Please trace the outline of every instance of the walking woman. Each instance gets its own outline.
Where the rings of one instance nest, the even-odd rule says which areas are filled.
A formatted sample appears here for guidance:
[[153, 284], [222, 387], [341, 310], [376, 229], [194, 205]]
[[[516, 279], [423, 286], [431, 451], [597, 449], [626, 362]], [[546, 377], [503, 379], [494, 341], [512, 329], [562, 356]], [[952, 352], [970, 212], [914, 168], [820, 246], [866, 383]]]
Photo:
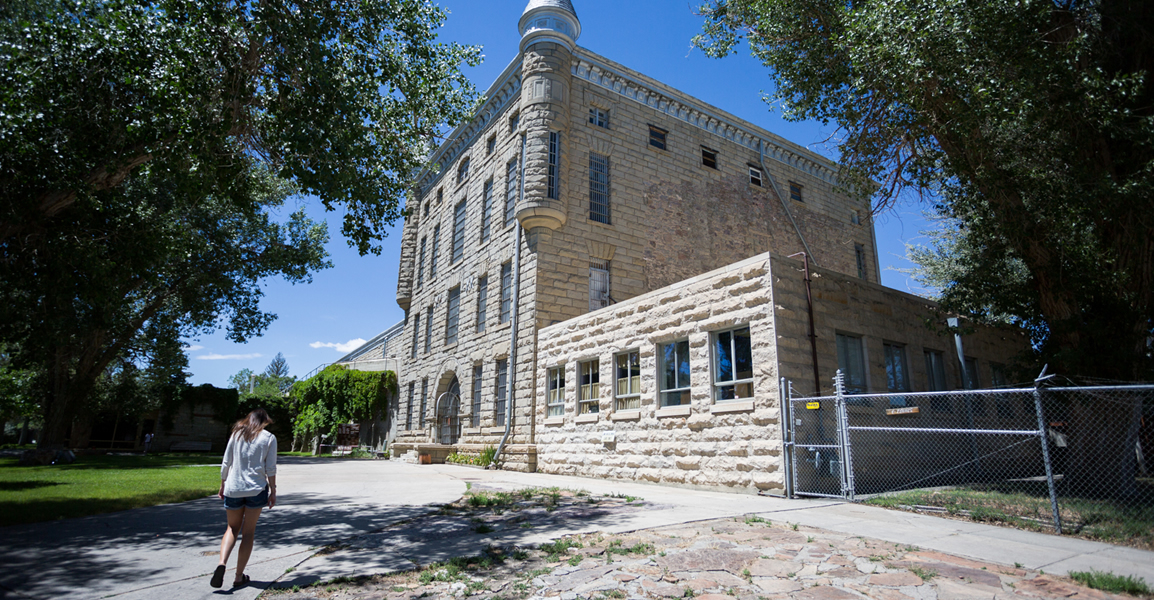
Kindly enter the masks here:
[[217, 496], [224, 500], [227, 517], [227, 527], [222, 538], [219, 563], [209, 583], [215, 588], [222, 587], [228, 559], [240, 534], [241, 539], [233, 588], [249, 584], [250, 578], [243, 572], [252, 553], [256, 523], [264, 507], [273, 508], [276, 502], [276, 471], [277, 441], [275, 436], [264, 429], [273, 422], [264, 409], [255, 409], [235, 424], [224, 454], [221, 470], [221, 485]]

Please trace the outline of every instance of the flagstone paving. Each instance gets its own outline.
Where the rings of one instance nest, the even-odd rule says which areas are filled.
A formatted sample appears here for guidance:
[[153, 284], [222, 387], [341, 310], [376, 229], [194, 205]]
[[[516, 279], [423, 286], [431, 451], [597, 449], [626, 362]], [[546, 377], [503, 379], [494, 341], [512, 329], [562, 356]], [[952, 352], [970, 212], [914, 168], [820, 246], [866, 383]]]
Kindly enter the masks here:
[[1047, 598], [1100, 599], [1120, 597], [1087, 588], [1068, 579], [1014, 567], [981, 562], [883, 541], [750, 516], [647, 529], [624, 534], [584, 533], [525, 548], [502, 542], [503, 532], [524, 542], [524, 529], [549, 529], [551, 523], [578, 518], [593, 520], [652, 507], [640, 499], [598, 496], [567, 490], [538, 490], [500, 495], [481, 489], [433, 514], [349, 540], [327, 550], [353, 562], [382, 551], [407, 559], [410, 570], [308, 585], [288, 574], [281, 583], [298, 587], [267, 590], [262, 597], [280, 600], [406, 600], [452, 598], [487, 600], [577, 600], [693, 598], [700, 600], [767, 600], [781, 598], [832, 600], [875, 598], [885, 600], [915, 600]]

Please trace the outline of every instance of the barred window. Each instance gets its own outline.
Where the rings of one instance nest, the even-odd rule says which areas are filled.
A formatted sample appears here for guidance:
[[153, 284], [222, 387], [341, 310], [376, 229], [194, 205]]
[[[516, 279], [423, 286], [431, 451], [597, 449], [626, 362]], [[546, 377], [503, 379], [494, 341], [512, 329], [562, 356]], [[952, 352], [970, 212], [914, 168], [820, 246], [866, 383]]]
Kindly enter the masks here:
[[460, 285], [451, 289], [448, 294], [446, 326], [446, 334], [445, 345], [451, 345], [457, 343], [458, 339], [459, 310], [460, 300]]
[[716, 169], [718, 168], [718, 152], [703, 146], [701, 147], [702, 159], [702, 165], [709, 168]]
[[[883, 348], [887, 379], [887, 389], [891, 392], [905, 392], [910, 390], [905, 349], [903, 345], [887, 343], [883, 343]], [[913, 406], [912, 402], [904, 396], [890, 397], [890, 407]]]
[[506, 179], [505, 218], [504, 223], [506, 226], [512, 223], [515, 217], [515, 213], [517, 197], [519, 170], [518, 159], [516, 157], [507, 164], [506, 173]]
[[590, 152], [589, 178], [590, 198], [590, 220], [610, 224], [610, 168], [609, 157]]
[[478, 279], [478, 298], [477, 319], [476, 328], [477, 332], [485, 332], [487, 315], [487, 307], [488, 283], [487, 276], [483, 276]]
[[865, 373], [862, 342], [862, 337], [842, 334], [836, 334], [836, 344], [838, 359], [838, 365], [843, 374], [846, 392], [853, 394], [866, 392]]
[[425, 416], [427, 408], [428, 382], [428, 378], [422, 380], [422, 384], [420, 404], [420, 410], [418, 416], [418, 427], [423, 430], [425, 426]]
[[602, 109], [597, 107], [591, 107], [589, 113], [589, 123], [593, 124], [600, 127], [608, 129], [609, 127], [609, 110]]
[[437, 263], [438, 259], [439, 237], [440, 225], [438, 224], [434, 227], [430, 261], [430, 280], [436, 279], [437, 274]]
[[578, 392], [578, 414], [594, 414], [599, 412], [599, 400], [600, 396], [599, 383], [599, 361], [594, 360], [579, 363], [578, 368], [579, 385]]
[[667, 131], [649, 124], [649, 145], [662, 150], [667, 150]]
[[415, 315], [412, 321], [413, 325], [413, 332], [411, 352], [411, 358], [416, 358], [418, 354], [419, 342], [419, 335], [421, 324], [420, 311], [416, 311]]
[[716, 333], [713, 340], [714, 344], [713, 358], [714, 362], [714, 398], [715, 402], [753, 398], [753, 369], [750, 328], [746, 326], [740, 328]]
[[491, 155], [494, 152], [496, 144], [496, 135], [488, 137], [487, 144], [487, 155]]
[[482, 398], [483, 380], [483, 366], [479, 364], [474, 366], [473, 373], [472, 405], [471, 418], [471, 427], [479, 427]]
[[509, 129], [510, 133], [514, 132], [518, 129], [519, 125], [519, 112], [515, 112], [509, 119]]
[[[948, 387], [946, 379], [943, 352], [925, 349], [924, 354], [926, 364], [927, 380], [927, 387], [929, 391], [946, 391]], [[930, 397], [930, 408], [936, 412], [953, 413], [950, 398], [944, 395]]]
[[452, 240], [451, 259], [451, 263], [455, 263], [463, 257], [463, 249], [465, 236], [466, 214], [466, 202], [463, 198], [456, 206], [454, 212], [454, 228]]
[[405, 430], [412, 430], [412, 419], [414, 407], [415, 393], [415, 381], [409, 383], [408, 394], [408, 399], [406, 413]]
[[635, 410], [640, 408], [640, 374], [639, 351], [635, 350], [616, 355], [615, 359], [616, 383], [615, 389], [616, 403], [616, 410]]
[[466, 156], [461, 162], [458, 169], [457, 176], [457, 183], [459, 184], [466, 181], [468, 178], [470, 167], [470, 158]]
[[590, 293], [590, 311], [594, 311], [607, 306], [610, 304], [610, 263], [607, 261], [596, 261], [590, 263], [589, 291]]
[[555, 199], [559, 198], [559, 172], [560, 134], [557, 132], [549, 132], [548, 155], [547, 186], [547, 197], [551, 199]]
[[489, 179], [484, 184], [480, 239], [482, 243], [488, 240], [490, 236], [492, 215], [493, 191], [493, 180]]
[[564, 366], [548, 369], [547, 396], [547, 416], [552, 417], [563, 416], [564, 412], [565, 389]]
[[501, 285], [500, 304], [499, 323], [505, 323], [510, 320], [512, 297], [512, 272], [511, 263], [506, 262], [501, 267]]
[[496, 372], [496, 391], [495, 395], [496, 399], [494, 409], [495, 425], [500, 426], [505, 425], [506, 411], [507, 386], [508, 364], [507, 359], [502, 359], [497, 361]]
[[430, 307], [426, 312], [426, 320], [424, 350], [426, 354], [430, 353], [431, 349], [432, 330], [433, 318], [434, 314], [433, 307]]
[[687, 339], [661, 345], [659, 372], [661, 386], [660, 407], [684, 405], [689, 405], [691, 396], [690, 381], [689, 345]]
[[854, 246], [856, 264], [859, 278], [866, 279], [866, 258], [864, 246], [855, 243]]
[[417, 278], [417, 285], [418, 289], [422, 285], [423, 279], [423, 270], [426, 254], [426, 245], [427, 237], [422, 237], [420, 244]]
[[[977, 363], [977, 359], [972, 357], [965, 357], [965, 378], [966, 376], [965, 389], [978, 390], [981, 386], [979, 378]], [[987, 414], [987, 408], [984, 395], [970, 395], [969, 400], [971, 404], [974, 415], [983, 416]]]

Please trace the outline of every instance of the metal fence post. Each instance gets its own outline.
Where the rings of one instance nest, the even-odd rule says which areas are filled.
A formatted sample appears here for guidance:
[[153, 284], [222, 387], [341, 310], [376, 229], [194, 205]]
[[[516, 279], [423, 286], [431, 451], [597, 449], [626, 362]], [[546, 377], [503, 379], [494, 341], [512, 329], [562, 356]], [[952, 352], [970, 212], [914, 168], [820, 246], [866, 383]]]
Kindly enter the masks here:
[[786, 498], [795, 498], [795, 483], [793, 479], [794, 445], [792, 405], [789, 383], [783, 376], [780, 381], [779, 393], [781, 410], [780, 415], [782, 434], [782, 464], [785, 493]]
[[844, 375], [840, 369], [836, 373], [834, 378], [835, 388], [835, 413], [838, 433], [837, 437], [841, 456], [840, 466], [841, 470], [840, 477], [843, 497], [854, 502], [854, 485], [852, 469], [851, 448], [848, 429], [848, 418], [844, 396]]
[[1041, 384], [1046, 377], [1039, 376], [1035, 383], [1035, 387], [1033, 392], [1038, 425], [1038, 433], [1040, 440], [1054, 524], [1056, 534], [1062, 534], [1062, 529], [1053, 471], [1049, 448], [1049, 443], [1043, 410]]

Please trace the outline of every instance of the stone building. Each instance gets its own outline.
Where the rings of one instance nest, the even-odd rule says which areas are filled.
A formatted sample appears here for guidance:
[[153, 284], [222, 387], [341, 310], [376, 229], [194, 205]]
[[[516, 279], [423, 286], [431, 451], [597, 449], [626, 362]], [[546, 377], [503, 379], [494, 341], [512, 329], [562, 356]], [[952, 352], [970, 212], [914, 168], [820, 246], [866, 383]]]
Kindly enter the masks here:
[[[393, 454], [413, 460], [424, 454], [436, 462], [452, 451], [476, 452], [488, 445], [499, 447], [503, 468], [650, 478], [635, 472], [579, 469], [563, 448], [577, 425], [665, 431], [665, 444], [682, 445], [675, 430], [693, 433], [697, 406], [709, 396], [707, 349], [720, 328], [731, 349], [755, 332], [757, 376], [726, 388], [739, 403], [707, 410], [735, 426], [716, 435], [743, 440], [748, 451], [772, 457], [779, 375], [811, 381], [807, 332], [796, 330], [796, 294], [801, 277], [786, 257], [804, 251], [819, 273], [863, 292], [830, 291], [824, 307], [832, 324], [852, 304], [854, 318], [880, 316], [899, 329], [927, 335], [919, 312], [927, 302], [881, 288], [874, 232], [867, 204], [836, 192], [837, 165], [804, 148], [577, 45], [582, 27], [570, 0], [531, 0], [519, 20], [520, 52], [490, 88], [474, 120], [457, 128], [431, 156], [437, 166], [419, 175], [403, 229], [397, 302], [407, 312], [399, 342], [399, 396]], [[687, 347], [673, 344], [672, 353], [686, 352], [692, 367], [675, 403], [668, 388], [656, 389], [656, 353], [667, 345], [667, 333], [687, 327]], [[688, 284], [716, 270], [741, 272], [727, 302]], [[613, 386], [596, 386], [597, 381], [614, 381], [619, 357], [641, 370], [628, 402], [620, 405]], [[739, 484], [728, 481], [701, 483], [763, 489], [774, 487], [771, 458], [746, 465], [767, 474]], [[774, 294], [767, 258], [778, 267], [787, 312], [771, 318]], [[673, 323], [662, 299], [655, 304], [644, 299], [669, 294], [681, 304]], [[740, 283], [750, 269], [762, 272], [755, 283]], [[646, 335], [635, 328], [668, 321]], [[729, 275], [720, 275], [717, 290], [730, 285]], [[661, 475], [658, 480], [698, 483]], [[862, 326], [856, 339], [862, 357]]]

